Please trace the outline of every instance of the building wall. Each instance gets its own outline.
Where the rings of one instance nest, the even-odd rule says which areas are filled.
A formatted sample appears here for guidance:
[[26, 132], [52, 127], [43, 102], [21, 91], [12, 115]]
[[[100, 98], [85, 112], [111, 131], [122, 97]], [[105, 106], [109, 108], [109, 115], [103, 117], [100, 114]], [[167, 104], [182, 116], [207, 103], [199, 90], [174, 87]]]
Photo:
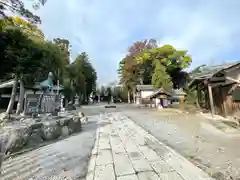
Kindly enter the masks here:
[[225, 99], [225, 101], [226, 115], [232, 115], [239, 111], [240, 111], [240, 101], [237, 101], [233, 100], [232, 96], [232, 92], [230, 95], [228, 92], [233, 85], [229, 85], [223, 88], [225, 97], [224, 101]]
[[[230, 89], [237, 83], [233, 83], [225, 86], [220, 86], [213, 88], [213, 97], [215, 112], [216, 114], [228, 116], [232, 115], [239, 111], [240, 111], [240, 101], [237, 101], [233, 100], [232, 95], [232, 93], [229, 93]], [[233, 93], [235, 91], [234, 89]]]
[[141, 98], [145, 98], [150, 95], [154, 92], [153, 90], [149, 90], [147, 91], [141, 91]]

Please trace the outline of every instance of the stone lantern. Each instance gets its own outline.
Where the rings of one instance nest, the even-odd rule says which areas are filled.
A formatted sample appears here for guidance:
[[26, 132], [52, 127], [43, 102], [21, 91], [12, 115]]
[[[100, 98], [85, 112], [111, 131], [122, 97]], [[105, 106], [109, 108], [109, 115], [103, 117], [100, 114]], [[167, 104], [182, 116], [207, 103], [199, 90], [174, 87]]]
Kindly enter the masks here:
[[179, 101], [179, 103], [184, 103], [186, 95], [186, 93], [182, 90], [184, 89], [175, 89], [173, 94], [173, 98], [176, 99], [180, 100]]

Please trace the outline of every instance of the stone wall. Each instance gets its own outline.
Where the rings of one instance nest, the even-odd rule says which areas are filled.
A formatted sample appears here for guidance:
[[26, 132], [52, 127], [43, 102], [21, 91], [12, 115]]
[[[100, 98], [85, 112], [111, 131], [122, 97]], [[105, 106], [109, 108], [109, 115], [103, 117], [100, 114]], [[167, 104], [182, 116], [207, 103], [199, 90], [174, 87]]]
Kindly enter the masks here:
[[51, 117], [53, 116], [42, 118], [35, 118], [37, 119], [28, 118], [21, 122], [17, 122], [7, 126], [2, 127], [0, 130], [0, 143], [1, 153], [6, 154], [11, 154], [19, 151], [26, 148], [30, 148], [38, 145], [44, 142], [58, 139], [62, 137], [66, 137], [74, 133], [81, 131], [81, 122], [80, 117], [71, 115], [63, 117]]

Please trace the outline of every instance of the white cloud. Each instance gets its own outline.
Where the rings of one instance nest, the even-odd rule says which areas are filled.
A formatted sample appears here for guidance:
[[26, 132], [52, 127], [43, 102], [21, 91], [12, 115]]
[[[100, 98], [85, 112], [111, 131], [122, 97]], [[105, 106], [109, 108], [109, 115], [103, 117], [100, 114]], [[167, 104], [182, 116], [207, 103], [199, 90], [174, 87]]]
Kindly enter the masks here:
[[52, 38], [57, 36], [69, 39], [73, 45], [72, 50], [74, 56], [83, 51], [88, 52], [93, 61], [98, 73], [100, 82], [105, 83], [113, 80], [117, 78], [116, 70], [119, 62], [127, 49], [134, 41], [149, 38], [155, 38], [162, 44], [171, 44], [179, 48], [188, 50], [193, 58], [193, 66], [205, 63], [209, 63], [211, 59], [216, 63], [221, 63], [220, 60], [224, 60], [222, 57], [230, 59], [239, 57], [237, 49], [239, 45], [240, 25], [238, 18], [240, 14], [238, 8], [240, 5], [240, 0], [224, 0], [220, 1], [214, 0], [210, 1], [204, 0], [197, 2], [189, 0], [124, 0], [120, 1], [114, 0], [67, 0], [63, 1], [55, 0], [48, 0], [47, 4], [37, 13], [41, 14], [42, 22], [41, 26], [47, 37]]

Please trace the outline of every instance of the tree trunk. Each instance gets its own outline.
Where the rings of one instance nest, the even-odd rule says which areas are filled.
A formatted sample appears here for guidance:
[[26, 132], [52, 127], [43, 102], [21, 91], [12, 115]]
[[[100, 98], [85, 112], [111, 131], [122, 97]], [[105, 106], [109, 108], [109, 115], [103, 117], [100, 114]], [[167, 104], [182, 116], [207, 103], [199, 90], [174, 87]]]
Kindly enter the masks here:
[[82, 104], [82, 93], [80, 93], [78, 98], [79, 104], [79, 108]]
[[14, 81], [12, 88], [11, 97], [6, 111], [6, 115], [9, 115], [12, 111], [14, 105], [16, 94], [18, 82], [18, 78], [19, 77], [15, 76]]
[[135, 105], [136, 102], [136, 90], [134, 88], [132, 92], [133, 94], [133, 101]]
[[20, 113], [20, 111], [21, 113], [23, 109], [24, 95], [25, 89], [24, 91], [24, 86], [22, 78], [20, 78], [20, 89], [19, 98], [17, 106], [16, 114], [19, 115]]
[[130, 90], [128, 90], [128, 102], [130, 105]]

